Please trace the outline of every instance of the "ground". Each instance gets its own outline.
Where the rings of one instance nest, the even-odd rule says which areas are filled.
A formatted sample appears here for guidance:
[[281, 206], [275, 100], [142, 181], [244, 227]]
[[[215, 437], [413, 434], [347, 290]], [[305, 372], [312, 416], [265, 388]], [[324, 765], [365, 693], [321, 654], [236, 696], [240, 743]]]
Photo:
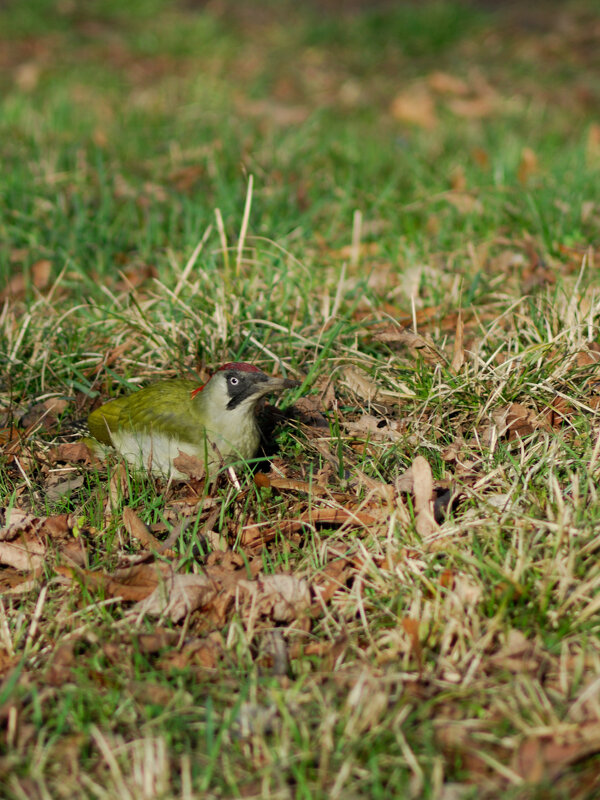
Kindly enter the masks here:
[[[0, 5], [0, 193], [0, 484], [3, 503], [0, 536], [0, 795], [7, 798], [390, 798], [593, 798], [599, 795], [600, 707], [598, 476], [600, 469], [598, 248], [600, 240], [600, 20], [595, 3], [357, 3], [220, 2], [9, 0]], [[241, 359], [302, 384], [262, 411], [266, 445], [254, 464], [236, 464], [207, 484], [197, 463], [184, 462], [189, 481], [166, 484], [111, 457], [104, 464], [90, 457], [75, 429], [98, 404], [155, 380], [182, 374], [202, 382], [222, 363]]]

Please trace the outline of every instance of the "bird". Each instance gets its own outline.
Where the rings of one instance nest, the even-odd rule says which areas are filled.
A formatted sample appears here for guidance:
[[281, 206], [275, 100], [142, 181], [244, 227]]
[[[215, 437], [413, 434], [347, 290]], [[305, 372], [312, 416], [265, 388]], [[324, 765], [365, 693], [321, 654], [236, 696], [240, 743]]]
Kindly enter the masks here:
[[190, 379], [178, 378], [156, 382], [131, 394], [111, 400], [90, 413], [88, 420], [89, 437], [85, 441], [96, 456], [104, 456], [107, 448], [112, 448], [131, 464], [170, 479], [185, 479], [189, 477], [173, 463], [181, 453], [193, 456], [203, 462], [207, 475], [213, 479], [223, 464], [250, 460], [257, 454], [261, 436], [255, 409], [259, 400], [268, 394], [299, 386], [298, 382], [284, 378], [269, 376], [254, 365], [246, 362], [232, 362], [222, 365], [203, 386]]

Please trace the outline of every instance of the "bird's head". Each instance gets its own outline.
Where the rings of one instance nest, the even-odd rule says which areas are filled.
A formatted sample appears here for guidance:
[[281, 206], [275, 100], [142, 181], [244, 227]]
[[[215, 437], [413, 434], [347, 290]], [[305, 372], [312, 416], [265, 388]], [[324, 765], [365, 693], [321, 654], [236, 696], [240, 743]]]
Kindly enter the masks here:
[[208, 407], [218, 413], [222, 413], [245, 407], [250, 412], [256, 405], [260, 398], [268, 394], [281, 391], [300, 385], [295, 381], [283, 378], [270, 377], [255, 366], [244, 362], [235, 362], [222, 365], [205, 384], [192, 392], [193, 399], [205, 408]]

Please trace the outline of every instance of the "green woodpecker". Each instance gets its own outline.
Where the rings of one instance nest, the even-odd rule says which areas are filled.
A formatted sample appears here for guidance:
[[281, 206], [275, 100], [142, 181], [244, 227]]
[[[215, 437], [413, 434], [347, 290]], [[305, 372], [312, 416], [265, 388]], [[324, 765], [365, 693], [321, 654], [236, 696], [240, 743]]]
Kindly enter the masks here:
[[254, 458], [259, 447], [260, 433], [255, 413], [258, 401], [265, 395], [299, 385], [288, 379], [270, 377], [250, 363], [237, 362], [224, 364], [203, 386], [186, 379], [173, 379], [152, 384], [131, 395], [112, 400], [92, 412], [88, 419], [89, 431], [96, 441], [91, 447], [97, 453], [105, 446], [111, 446], [129, 462], [166, 477], [183, 478], [188, 477], [172, 464], [180, 452], [194, 456], [204, 462], [209, 475], [214, 475], [221, 464]]

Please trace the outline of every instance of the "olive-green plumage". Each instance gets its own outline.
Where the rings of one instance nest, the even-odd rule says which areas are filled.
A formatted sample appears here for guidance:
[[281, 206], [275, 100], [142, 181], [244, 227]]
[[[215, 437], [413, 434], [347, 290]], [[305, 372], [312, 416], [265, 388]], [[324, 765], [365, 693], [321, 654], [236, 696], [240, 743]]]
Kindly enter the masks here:
[[88, 419], [89, 430], [97, 444], [93, 449], [97, 453], [104, 446], [112, 447], [133, 464], [170, 477], [186, 477], [172, 464], [181, 452], [196, 457], [204, 462], [209, 474], [214, 474], [223, 463], [250, 459], [255, 456], [261, 439], [254, 408], [261, 397], [298, 384], [285, 379], [272, 378], [249, 364], [234, 363], [225, 365], [202, 388], [191, 380], [177, 379], [155, 383], [133, 394], [112, 400], [91, 413]]
[[205, 424], [201, 410], [197, 408], [191, 393], [198, 387], [194, 382], [183, 379], [176, 379], [150, 385], [131, 395], [120, 397], [107, 403], [89, 414], [88, 424], [89, 430], [93, 437], [103, 444], [113, 446], [111, 433], [127, 428], [147, 432], [167, 429], [170, 435], [184, 442], [193, 443], [198, 437], [199, 431]]

